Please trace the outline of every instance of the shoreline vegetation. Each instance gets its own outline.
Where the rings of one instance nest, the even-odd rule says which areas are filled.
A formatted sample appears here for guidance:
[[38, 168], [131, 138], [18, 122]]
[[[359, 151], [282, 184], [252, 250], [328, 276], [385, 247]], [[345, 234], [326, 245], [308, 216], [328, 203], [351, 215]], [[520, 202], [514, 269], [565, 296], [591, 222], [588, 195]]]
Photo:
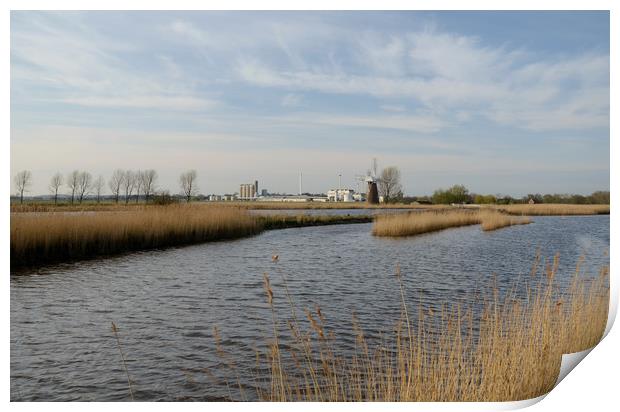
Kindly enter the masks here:
[[580, 215], [602, 215], [610, 214], [610, 205], [582, 205], [560, 204], [514, 204], [510, 205], [498, 205], [482, 206], [482, 209], [491, 208], [512, 215], [541, 216], [557, 216]]
[[240, 238], [255, 235], [267, 230], [323, 225], [362, 223], [372, 222], [372, 216], [355, 215], [333, 216], [293, 215], [254, 216], [246, 210], [235, 208], [205, 208], [195, 205], [180, 204], [176, 205], [143, 208], [112, 212], [60, 213], [12, 213], [11, 218], [11, 242], [10, 246], [11, 268], [16, 268], [113, 255], [129, 252]]
[[[512, 204], [508, 205], [490, 204], [481, 205], [475, 204], [457, 205], [453, 206], [441, 204], [402, 204], [396, 203], [373, 205], [362, 202], [255, 202], [230, 201], [232, 202], [194, 202], [190, 204], [194, 207], [207, 209], [212, 208], [232, 208], [252, 210], [288, 210], [343, 209], [368, 209], [372, 210], [391, 209], [434, 210], [444, 210], [463, 209], [484, 210], [491, 209], [513, 215], [544, 216], [610, 214], [610, 205], [589, 204], [585, 205], [565, 204]], [[11, 204], [10, 209], [12, 214], [23, 213], [85, 212], [99, 212], [105, 211], [112, 212], [146, 210], [153, 208], [161, 208], [161, 205], [141, 203], [85, 203], [72, 205], [68, 203], [55, 205], [48, 202], [38, 202], [40, 203]], [[176, 203], [169, 206], [180, 206], [184, 203]]]
[[[34, 267], [46, 264], [105, 256], [136, 251], [186, 245], [211, 241], [232, 239], [250, 236], [269, 230], [310, 226], [375, 222], [373, 226], [373, 234], [377, 236], [410, 236], [455, 227], [478, 224], [486, 231], [493, 230], [512, 225], [530, 223], [530, 219], [522, 214], [535, 215], [580, 215], [609, 213], [609, 206], [589, 205], [516, 205], [512, 208], [487, 206], [480, 208], [458, 207], [414, 208], [408, 213], [372, 216], [368, 215], [312, 215], [300, 213], [295, 215], [286, 214], [262, 215], [250, 213], [251, 205], [241, 208], [236, 204], [180, 203], [166, 206], [140, 204], [132, 205], [87, 205], [74, 207], [29, 205], [12, 206], [10, 244], [11, 268]], [[285, 205], [295, 209], [302, 209], [297, 205]], [[282, 204], [278, 203], [282, 210], [287, 210]]]
[[531, 220], [526, 216], [511, 216], [493, 209], [475, 210], [458, 209], [452, 210], [427, 211], [414, 213], [389, 215], [380, 215], [376, 217], [372, 230], [372, 235], [384, 237], [400, 237], [416, 235], [438, 231], [449, 228], [466, 226], [479, 224], [484, 231], [490, 231], [513, 225], [530, 224]]
[[[408, 303], [400, 269], [396, 269], [396, 280], [400, 288], [401, 315], [395, 327], [377, 342], [368, 340], [354, 315], [352, 320], [355, 348], [352, 354], [338, 347], [336, 335], [339, 331], [319, 308], [305, 310], [305, 318], [298, 315], [283, 277], [284, 291], [273, 291], [268, 275], [263, 276], [267, 303], [271, 309], [273, 327], [267, 351], [263, 353], [255, 375], [259, 400], [273, 401], [515, 401], [538, 397], [552, 390], [559, 374], [562, 354], [583, 351], [600, 343], [606, 326], [609, 307], [609, 266], [602, 267], [595, 279], [580, 272], [580, 259], [568, 289], [560, 288], [557, 281], [559, 261], [557, 254], [551, 263], [541, 262], [538, 255], [530, 274], [524, 278], [528, 295], [519, 297], [513, 290], [501, 298], [496, 287], [491, 285], [488, 292], [467, 303], [443, 305], [440, 310], [418, 307], [416, 314]], [[290, 308], [285, 316], [275, 309], [274, 300], [285, 301]], [[481, 305], [482, 310], [473, 310], [474, 305]], [[243, 389], [239, 387], [242, 401]]]

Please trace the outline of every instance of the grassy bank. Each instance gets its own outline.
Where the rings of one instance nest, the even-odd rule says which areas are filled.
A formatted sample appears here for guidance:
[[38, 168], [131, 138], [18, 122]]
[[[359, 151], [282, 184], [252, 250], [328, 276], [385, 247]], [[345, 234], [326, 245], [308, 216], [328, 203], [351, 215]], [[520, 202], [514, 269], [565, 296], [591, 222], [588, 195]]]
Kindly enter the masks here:
[[203, 210], [189, 206], [169, 206], [137, 211], [127, 211], [119, 213], [65, 214], [48, 213], [39, 215], [15, 214], [11, 215], [11, 267], [33, 265], [141, 250], [216, 240], [237, 238], [252, 235], [260, 232], [262, 228], [255, 218], [243, 211], [232, 209], [217, 209]]
[[[378, 205], [369, 205], [364, 202], [264, 202], [237, 202], [199, 202], [191, 203], [192, 207], [208, 209], [234, 208], [239, 209], [274, 210], [338, 209], [372, 209], [451, 210], [463, 208], [445, 205], [382, 204]], [[581, 205], [559, 204], [513, 204], [511, 205], [467, 205], [466, 209], [494, 210], [513, 215], [543, 216], [562, 215], [587, 215], [610, 214], [610, 205]], [[157, 205], [131, 202], [127, 204], [123, 202], [117, 203], [108, 202], [99, 204], [92, 202], [71, 205], [66, 203], [55, 205], [46, 201], [45, 203], [11, 204], [11, 213], [25, 213], [32, 212], [36, 213], [59, 212], [130, 211], [147, 210], [162, 207]]]
[[378, 216], [375, 221], [372, 231], [373, 235], [395, 237], [417, 235], [441, 230], [449, 228], [480, 224], [483, 230], [488, 231], [512, 225], [531, 223], [527, 217], [521, 217], [509, 216], [494, 210], [476, 210], [454, 209], [451, 210], [429, 211], [404, 214]]
[[531, 205], [527, 204], [514, 204], [512, 205], [496, 205], [486, 206], [483, 208], [491, 208], [508, 214], [515, 215], [540, 216], [583, 215], [587, 215], [610, 214], [610, 205], [582, 205], [560, 204], [535, 204]]
[[256, 216], [243, 209], [207, 207], [182, 204], [171, 206], [132, 208], [104, 212], [68, 213], [15, 213], [11, 215], [11, 267], [36, 266], [53, 262], [59, 262], [150, 249], [251, 236], [266, 230], [319, 225], [354, 223], [364, 223], [372, 221], [371, 216], [326, 216], [290, 215]]
[[369, 223], [373, 221], [373, 217], [369, 215], [307, 215], [303, 214], [297, 215], [289, 215], [284, 214], [280, 215], [256, 216], [260, 224], [265, 230], [280, 229], [298, 227], [343, 224], [364, 223]]
[[[498, 298], [499, 292], [491, 287], [491, 292], [469, 304], [445, 306], [439, 311], [419, 308], [415, 316], [407, 300], [399, 269], [394, 280], [400, 284], [401, 316], [392, 332], [388, 332], [379, 343], [368, 340], [354, 317], [355, 350], [352, 354], [338, 347], [338, 333], [320, 308], [306, 310], [305, 321], [301, 322], [284, 282], [285, 290], [273, 291], [269, 278], [265, 275], [267, 302], [272, 310], [273, 329], [269, 349], [262, 359], [256, 378], [259, 383], [259, 398], [271, 401], [507, 401], [529, 399], [551, 391], [559, 373], [562, 354], [580, 351], [593, 347], [600, 341], [607, 322], [609, 298], [609, 269], [605, 266], [594, 280], [583, 278], [577, 269], [570, 289], [562, 291], [556, 284], [558, 262], [556, 258], [545, 270], [534, 272], [528, 277], [528, 295], [524, 297], [509, 293], [502, 299]], [[283, 316], [274, 309], [274, 300], [290, 302], [290, 311]], [[482, 304], [482, 311], [473, 311], [472, 305]]]
[[[401, 208], [410, 209], [442, 209], [451, 207], [446, 205], [418, 205], [392, 204], [370, 205], [364, 202], [284, 202], [233, 201], [229, 202], [197, 202], [191, 203], [192, 206], [206, 209], [213, 208], [219, 209], [226, 208], [265, 210], [275, 210], [340, 209], [397, 209]], [[48, 202], [44, 203], [11, 204], [11, 213], [75, 212], [84, 211], [133, 211], [161, 207], [150, 203], [146, 204], [142, 201], [138, 203], [131, 202], [127, 204], [123, 202], [117, 203], [108, 202], [102, 203], [92, 203], [74, 204], [64, 203], [56, 205]]]

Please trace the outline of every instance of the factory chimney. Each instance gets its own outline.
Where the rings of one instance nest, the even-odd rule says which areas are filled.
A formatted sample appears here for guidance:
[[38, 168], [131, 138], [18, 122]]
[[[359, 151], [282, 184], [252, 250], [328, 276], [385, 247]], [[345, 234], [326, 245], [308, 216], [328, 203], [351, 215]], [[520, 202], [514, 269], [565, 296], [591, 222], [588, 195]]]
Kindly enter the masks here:
[[301, 197], [302, 193], [302, 172], [300, 172], [299, 175], [299, 194]]

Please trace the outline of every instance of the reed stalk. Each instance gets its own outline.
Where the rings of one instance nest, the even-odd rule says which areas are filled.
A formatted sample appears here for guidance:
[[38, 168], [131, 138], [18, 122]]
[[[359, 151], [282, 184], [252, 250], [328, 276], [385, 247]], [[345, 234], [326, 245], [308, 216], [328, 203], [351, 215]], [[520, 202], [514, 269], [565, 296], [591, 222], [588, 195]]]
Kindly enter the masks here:
[[514, 287], [502, 297], [495, 286], [490, 293], [464, 304], [443, 305], [440, 310], [419, 306], [417, 323], [409, 317], [409, 305], [399, 267], [397, 269], [402, 315], [392, 333], [378, 339], [366, 337], [355, 315], [353, 321], [353, 334], [357, 337], [354, 351], [339, 350], [334, 331], [326, 330], [320, 310], [307, 312], [309, 330], [305, 332], [296, 325], [290, 338], [300, 347], [314, 347], [318, 350], [310, 353], [311, 358], [305, 362], [286, 362], [278, 351], [278, 364], [266, 378], [271, 388], [263, 398], [274, 401], [509, 401], [533, 398], [549, 392], [557, 380], [562, 354], [589, 349], [600, 341], [607, 321], [609, 297], [608, 267], [603, 267], [597, 277], [585, 276], [577, 267], [570, 286], [560, 286], [558, 279], [559, 257], [555, 256], [543, 270], [529, 275], [526, 296], [517, 294]]

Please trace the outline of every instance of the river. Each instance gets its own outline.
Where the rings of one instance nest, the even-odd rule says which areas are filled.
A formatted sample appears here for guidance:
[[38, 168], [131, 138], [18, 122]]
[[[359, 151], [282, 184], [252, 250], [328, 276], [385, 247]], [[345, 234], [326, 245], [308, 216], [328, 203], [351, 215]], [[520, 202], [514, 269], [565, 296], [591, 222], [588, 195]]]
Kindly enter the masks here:
[[[277, 313], [283, 321], [289, 314], [282, 283], [285, 275], [295, 305], [300, 309], [319, 306], [344, 347], [352, 343], [351, 320], [354, 312], [369, 336], [392, 328], [400, 313], [398, 283], [393, 273], [399, 264], [409, 304], [426, 306], [463, 300], [488, 287], [493, 276], [502, 291], [528, 276], [538, 248], [544, 258], [560, 253], [559, 282], [566, 282], [572, 275], [580, 254], [585, 256], [584, 272], [595, 276], [602, 265], [609, 265], [609, 216], [533, 217], [533, 223], [485, 233], [476, 225], [408, 238], [373, 238], [370, 224], [325, 226], [268, 231], [250, 238], [128, 254], [116, 257], [55, 265], [11, 275], [10, 391], [12, 401], [107, 401], [128, 399], [127, 381], [111, 322], [115, 321], [137, 400], [220, 400], [229, 397], [228, 383], [232, 384], [237, 373], [253, 398], [249, 368], [253, 367], [255, 348], [262, 349], [271, 334], [271, 315], [262, 285], [264, 272], [271, 276]], [[234, 360], [237, 370], [233, 373], [216, 353], [213, 327], [219, 327], [223, 347]], [[271, 261], [274, 254], [279, 256], [278, 262]]]

